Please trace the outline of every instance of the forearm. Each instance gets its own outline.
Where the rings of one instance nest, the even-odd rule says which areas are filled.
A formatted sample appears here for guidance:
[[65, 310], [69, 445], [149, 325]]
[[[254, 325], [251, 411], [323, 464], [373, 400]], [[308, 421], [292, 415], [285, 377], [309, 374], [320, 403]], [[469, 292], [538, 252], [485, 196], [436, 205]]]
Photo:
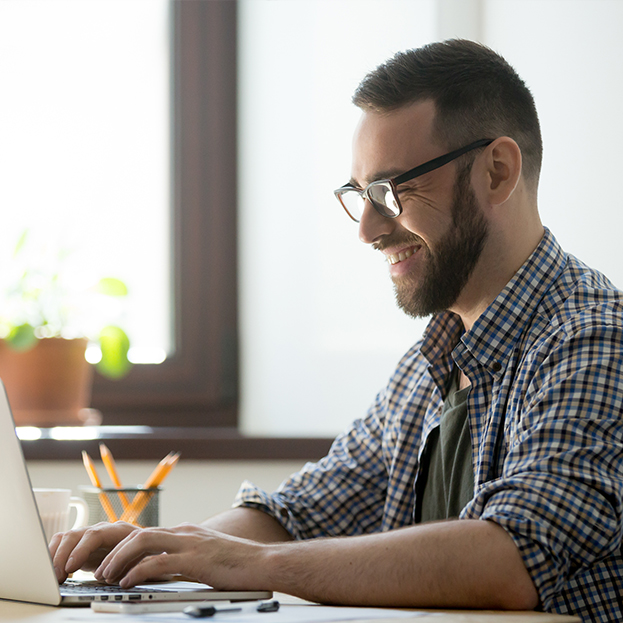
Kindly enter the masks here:
[[504, 530], [492, 522], [462, 520], [423, 525], [381, 534], [356, 537], [322, 539], [263, 547], [260, 556], [262, 561], [258, 568], [273, 589], [323, 603], [415, 607], [448, 607], [510, 609], [534, 609], [538, 604], [538, 596], [517, 549], [512, 540]]
[[226, 534], [265, 543], [293, 540], [291, 535], [283, 528], [279, 522], [269, 515], [257, 509], [241, 507], [237, 507], [226, 511], [209, 519], [202, 523], [202, 527], [208, 528]]

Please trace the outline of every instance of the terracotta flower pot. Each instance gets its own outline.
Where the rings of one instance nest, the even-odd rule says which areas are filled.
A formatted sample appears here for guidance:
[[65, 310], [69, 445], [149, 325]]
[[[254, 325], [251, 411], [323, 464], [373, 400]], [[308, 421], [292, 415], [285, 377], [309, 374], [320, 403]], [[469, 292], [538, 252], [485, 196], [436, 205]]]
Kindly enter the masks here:
[[43, 427], [65, 425], [99, 424], [98, 412], [88, 408], [90, 403], [93, 371], [91, 365], [86, 361], [84, 356], [87, 344], [87, 339], [77, 339], [48, 338], [39, 340], [34, 348], [23, 352], [16, 351], [0, 339], [0, 376], [5, 386], [16, 424], [20, 426], [36, 426]]

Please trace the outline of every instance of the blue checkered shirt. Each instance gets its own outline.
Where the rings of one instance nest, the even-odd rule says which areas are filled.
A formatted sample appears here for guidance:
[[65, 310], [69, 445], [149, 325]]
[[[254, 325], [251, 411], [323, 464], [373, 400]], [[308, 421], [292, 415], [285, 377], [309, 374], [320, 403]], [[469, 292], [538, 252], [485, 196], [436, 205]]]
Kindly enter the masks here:
[[274, 516], [295, 538], [368, 534], [412, 525], [420, 457], [429, 432], [439, 423], [447, 382], [455, 362], [473, 384], [468, 400], [474, 475], [474, 497], [461, 512], [460, 519], [486, 519], [501, 525], [514, 540], [537, 589], [544, 611], [578, 614], [584, 621], [623, 621], [623, 560], [621, 553], [623, 515], [623, 296], [606, 278], [563, 251], [548, 230], [536, 250], [467, 333], [456, 315], [447, 312], [433, 316], [422, 339], [405, 354], [386, 387], [380, 392], [365, 418], [357, 420], [335, 440], [328, 455], [315, 464], [308, 463], [270, 495], [245, 481], [234, 504], [258, 508]]

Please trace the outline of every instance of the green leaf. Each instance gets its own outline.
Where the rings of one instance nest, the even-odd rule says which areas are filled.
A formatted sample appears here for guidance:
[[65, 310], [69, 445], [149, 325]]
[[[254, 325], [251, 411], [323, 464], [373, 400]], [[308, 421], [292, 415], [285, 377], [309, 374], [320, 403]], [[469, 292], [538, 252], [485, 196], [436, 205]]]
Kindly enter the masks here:
[[23, 324], [12, 328], [5, 340], [14, 350], [21, 352], [26, 351], [34, 347], [37, 341], [35, 333], [34, 327], [27, 323]]
[[97, 370], [106, 377], [113, 379], [119, 378], [127, 374], [132, 366], [127, 357], [130, 345], [129, 339], [127, 335], [121, 328], [112, 325], [104, 328], [101, 332], [99, 338], [100, 346], [102, 357], [100, 361], [96, 366]]
[[17, 257], [21, 251], [25, 244], [29, 234], [29, 229], [25, 229], [21, 234], [17, 242], [13, 252], [13, 257]]
[[97, 292], [110, 296], [120, 297], [128, 295], [128, 289], [124, 282], [116, 278], [108, 277], [100, 279], [96, 287]]

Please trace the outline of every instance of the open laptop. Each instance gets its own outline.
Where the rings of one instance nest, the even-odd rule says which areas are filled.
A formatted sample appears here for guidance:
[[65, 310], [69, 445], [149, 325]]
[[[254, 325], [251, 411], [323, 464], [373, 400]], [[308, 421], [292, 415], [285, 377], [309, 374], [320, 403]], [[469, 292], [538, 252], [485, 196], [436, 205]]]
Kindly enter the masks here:
[[0, 598], [58, 606], [87, 606], [94, 601], [137, 601], [248, 600], [267, 599], [272, 597], [272, 591], [221, 591], [205, 585], [189, 582], [157, 583], [126, 590], [116, 586], [96, 586], [92, 583], [69, 582], [59, 587], [55, 574], [44, 531], [39, 516], [20, 442], [16, 434], [12, 415], [4, 387], [0, 380]]

